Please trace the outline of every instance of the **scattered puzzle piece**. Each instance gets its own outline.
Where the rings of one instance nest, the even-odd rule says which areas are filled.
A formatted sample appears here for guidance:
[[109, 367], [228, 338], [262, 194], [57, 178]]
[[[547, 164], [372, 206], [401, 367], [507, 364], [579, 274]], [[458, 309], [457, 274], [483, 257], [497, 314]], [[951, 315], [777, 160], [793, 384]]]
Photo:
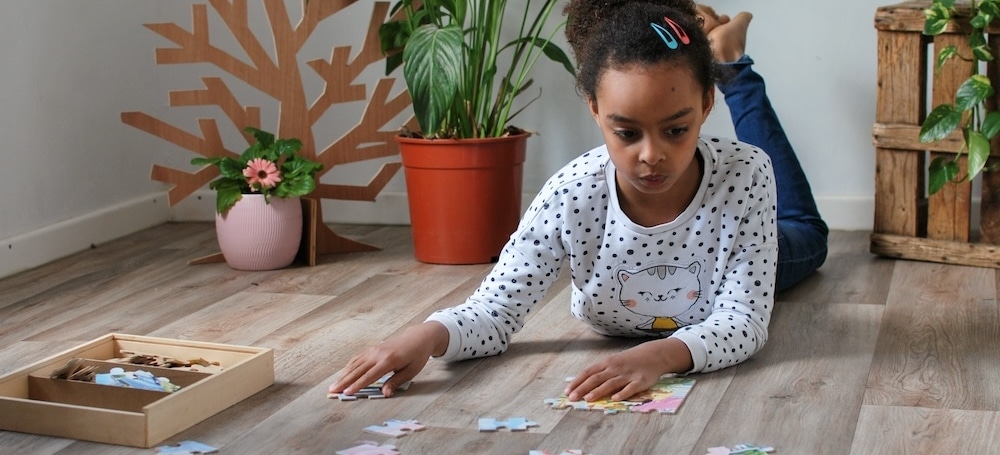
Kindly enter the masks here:
[[731, 448], [725, 447], [710, 447], [705, 455], [764, 455], [774, 453], [775, 449], [769, 446], [759, 447], [752, 444], [739, 444]]
[[539, 426], [537, 422], [529, 421], [522, 417], [513, 417], [502, 421], [491, 418], [479, 418], [479, 431], [484, 432], [492, 432], [497, 431], [499, 427], [504, 427], [511, 431], [525, 431], [529, 426], [534, 427]]
[[[394, 373], [388, 373], [375, 382], [361, 389], [356, 393], [352, 395], [348, 395], [341, 393], [328, 393], [327, 398], [337, 398], [341, 401], [354, 401], [359, 398], [378, 399], [385, 398], [381, 391], [382, 387], [385, 383]], [[408, 381], [396, 387], [395, 391], [404, 391], [411, 385], [412, 381]]]
[[772, 447], [760, 447], [750, 444], [738, 444], [730, 449], [730, 454], [732, 455], [736, 454], [745, 455], [764, 455], [770, 453], [774, 453], [775, 449]]
[[393, 437], [400, 437], [416, 431], [423, 431], [426, 427], [415, 420], [404, 420], [392, 419], [387, 421], [382, 425], [371, 425], [362, 429], [367, 432], [381, 434]]
[[376, 443], [371, 441], [359, 441], [359, 445], [346, 449], [337, 451], [336, 455], [401, 455], [395, 445], [385, 444], [380, 446]]
[[218, 450], [214, 447], [210, 446], [194, 441], [188, 440], [175, 445], [166, 445], [157, 447], [157, 453], [163, 455], [188, 455], [211, 454], [218, 453]]
[[648, 390], [627, 401], [621, 401], [605, 399], [590, 402], [582, 401], [569, 401], [565, 395], [558, 398], [549, 398], [542, 401], [554, 409], [599, 410], [607, 414], [615, 414], [619, 412], [630, 412], [647, 413], [654, 411], [665, 414], [675, 414], [684, 401], [696, 381], [691, 378], [663, 377]]

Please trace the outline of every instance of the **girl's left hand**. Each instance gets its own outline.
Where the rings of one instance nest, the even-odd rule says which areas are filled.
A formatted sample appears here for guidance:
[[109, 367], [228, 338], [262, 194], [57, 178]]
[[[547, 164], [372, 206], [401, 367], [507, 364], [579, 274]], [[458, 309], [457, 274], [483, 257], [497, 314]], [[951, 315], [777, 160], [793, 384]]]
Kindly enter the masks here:
[[669, 338], [647, 342], [608, 357], [586, 368], [570, 382], [565, 391], [569, 401], [593, 401], [610, 396], [611, 400], [625, 400], [652, 387], [662, 375], [668, 373], [681, 373], [689, 371], [692, 367], [691, 355], [686, 345], [677, 339]]

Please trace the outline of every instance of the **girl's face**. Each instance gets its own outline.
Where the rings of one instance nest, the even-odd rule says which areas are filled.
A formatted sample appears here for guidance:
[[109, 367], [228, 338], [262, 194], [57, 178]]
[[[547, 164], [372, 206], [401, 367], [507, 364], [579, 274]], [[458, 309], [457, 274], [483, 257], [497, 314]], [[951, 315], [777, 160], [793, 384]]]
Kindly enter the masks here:
[[594, 118], [602, 132], [612, 161], [617, 169], [616, 179], [622, 204], [628, 214], [649, 220], [648, 214], [662, 214], [662, 219], [650, 220], [658, 224], [671, 221], [685, 209], [695, 194], [700, 183], [701, 172], [696, 150], [701, 127], [710, 113], [714, 100], [714, 90], [705, 90], [695, 79], [690, 69], [683, 65], [661, 63], [653, 66], [632, 65], [621, 69], [609, 69], [602, 76], [593, 100], [588, 103]]

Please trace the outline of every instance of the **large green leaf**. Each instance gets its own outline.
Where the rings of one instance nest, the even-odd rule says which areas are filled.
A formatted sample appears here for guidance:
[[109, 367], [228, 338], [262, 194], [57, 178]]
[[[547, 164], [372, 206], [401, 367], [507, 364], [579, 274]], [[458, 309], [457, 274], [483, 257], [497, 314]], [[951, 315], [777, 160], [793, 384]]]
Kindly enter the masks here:
[[222, 176], [229, 179], [242, 180], [244, 177], [242, 173], [246, 166], [246, 162], [242, 162], [226, 157], [219, 162], [219, 169]]
[[989, 78], [983, 75], [977, 74], [967, 79], [957, 90], [955, 101], [955, 108], [962, 111], [971, 109], [979, 104], [994, 93], [994, 89], [991, 85]]
[[571, 60], [568, 56], [560, 47], [549, 40], [541, 38], [524, 37], [513, 41], [504, 46], [505, 49], [524, 43], [528, 43], [542, 50], [544, 54], [551, 60], [562, 65], [570, 74], [575, 76], [575, 71], [574, 66]]
[[985, 166], [990, 152], [990, 142], [981, 132], [969, 130], [966, 135], [966, 139], [968, 147], [968, 172], [969, 178], [973, 178], [981, 172]]
[[923, 34], [932, 36], [942, 33], [947, 26], [951, 17], [949, 9], [950, 5], [943, 5], [944, 2], [935, 2], [928, 8], [924, 10], [925, 20]]
[[943, 186], [956, 177], [959, 169], [957, 163], [949, 157], [939, 156], [933, 160], [929, 166], [929, 172], [928, 193], [933, 194], [937, 193]]
[[989, 16], [989, 22], [1000, 16], [1000, 2], [994, 1], [984, 1], [979, 4], [980, 15]]
[[954, 45], [949, 45], [943, 49], [939, 52], [936, 60], [936, 64], [935, 68], [938, 70], [950, 59], [958, 55], [957, 51], [957, 47]]
[[993, 138], [1000, 130], [1000, 112], [996, 111], [991, 111], [986, 114], [980, 129], [981, 131], [987, 139]]
[[951, 104], [943, 104], [934, 108], [922, 124], [919, 136], [920, 142], [933, 142], [944, 138], [957, 128], [962, 118], [962, 111], [955, 109]]
[[414, 113], [425, 136], [433, 136], [441, 126], [458, 91], [462, 73], [463, 30], [459, 25], [450, 25], [440, 28], [429, 23], [416, 29], [408, 42], [403, 54], [403, 70], [412, 101]]
[[992, 52], [984, 34], [981, 32], [975, 32], [969, 35], [969, 44], [975, 57], [976, 58], [982, 61], [993, 61], [993, 56]]

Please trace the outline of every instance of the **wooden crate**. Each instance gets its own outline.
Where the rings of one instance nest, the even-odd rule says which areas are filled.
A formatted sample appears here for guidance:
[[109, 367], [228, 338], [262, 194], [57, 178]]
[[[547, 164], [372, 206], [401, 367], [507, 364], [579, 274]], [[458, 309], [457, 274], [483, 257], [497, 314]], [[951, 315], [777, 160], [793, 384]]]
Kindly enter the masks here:
[[[153, 446], [205, 419], [272, 385], [274, 381], [273, 350], [267, 349], [119, 334], [109, 334], [0, 377], [0, 429], [5, 430], [147, 448]], [[138, 390], [66, 380], [49, 379], [49, 374], [73, 358], [81, 358], [101, 368], [109, 366], [107, 360], [122, 357], [122, 350], [173, 357], [179, 359], [202, 359], [219, 362], [222, 370], [210, 372], [158, 371], [183, 388], [172, 393]], [[154, 370], [146, 365], [134, 369]]]
[[[926, 197], [925, 178], [927, 165], [939, 154], [953, 154], [962, 148], [962, 137], [959, 131], [936, 143], [921, 143], [918, 138], [921, 123], [932, 107], [953, 99], [956, 90], [969, 77], [969, 66], [950, 62], [932, 76], [937, 49], [956, 44], [962, 55], [971, 55], [965, 35], [957, 32], [968, 23], [959, 19], [943, 34], [933, 37], [923, 35], [924, 11], [932, 2], [924, 0], [906, 2], [878, 8], [875, 17], [878, 42], [878, 77], [876, 121], [873, 130], [876, 160], [875, 217], [870, 249], [873, 253], [891, 257], [957, 264], [1000, 268], [1000, 185], [1000, 172], [983, 173], [982, 184], [980, 222], [973, 226], [973, 192], [971, 183], [949, 184], [932, 197]], [[995, 54], [1000, 55], [1000, 28], [988, 30], [989, 43]], [[986, 69], [994, 87], [1000, 88], [1000, 64], [993, 62]], [[999, 101], [995, 98], [988, 101], [991, 108]], [[998, 150], [998, 140], [994, 137], [993, 150]]]

